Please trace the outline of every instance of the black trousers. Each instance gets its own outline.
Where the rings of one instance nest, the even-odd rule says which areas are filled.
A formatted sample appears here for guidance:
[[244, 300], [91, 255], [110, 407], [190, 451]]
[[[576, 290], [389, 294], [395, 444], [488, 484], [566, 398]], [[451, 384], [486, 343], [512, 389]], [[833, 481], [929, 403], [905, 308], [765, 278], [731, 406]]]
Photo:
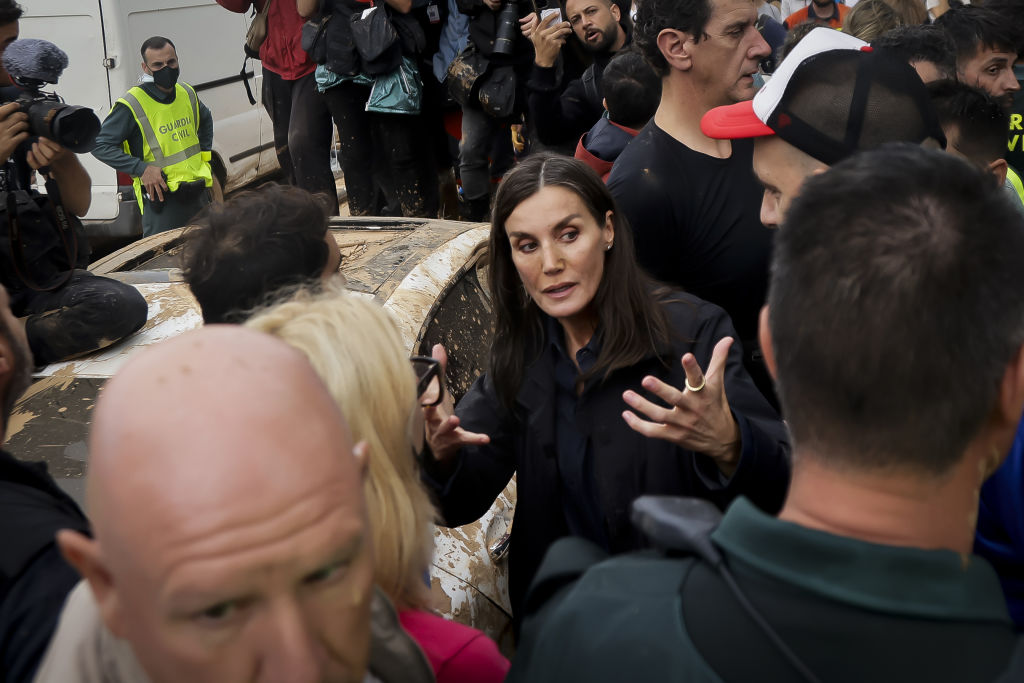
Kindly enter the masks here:
[[323, 98], [316, 88], [315, 75], [311, 73], [297, 80], [289, 81], [264, 68], [263, 73], [263, 103], [273, 122], [276, 153], [284, 176], [289, 182], [310, 192], [327, 195], [332, 215], [337, 215], [339, 210], [337, 191], [330, 165], [330, 147], [333, 132], [330, 113]]
[[133, 287], [111, 279], [94, 275], [84, 270], [75, 270], [69, 282], [53, 292], [22, 291], [12, 298], [11, 310], [17, 318], [27, 316], [26, 331], [35, 364], [40, 366], [68, 359], [106, 347], [141, 329], [147, 320], [148, 306], [143, 296]]
[[389, 209], [403, 216], [436, 218], [439, 207], [439, 193], [432, 144], [426, 137], [422, 116], [371, 113], [364, 111], [371, 87], [348, 82], [344, 82], [327, 90], [324, 95], [338, 130], [340, 149], [340, 162], [345, 179], [351, 215], [375, 215], [377, 188], [383, 190]]
[[176, 193], [171, 193], [165, 190], [165, 201], [160, 211], [156, 210], [148, 198], [144, 197], [142, 221], [143, 225], [143, 235], [147, 237], [168, 230], [187, 226], [198, 213], [210, 203], [210, 192], [206, 191], [186, 197], [178, 197]]

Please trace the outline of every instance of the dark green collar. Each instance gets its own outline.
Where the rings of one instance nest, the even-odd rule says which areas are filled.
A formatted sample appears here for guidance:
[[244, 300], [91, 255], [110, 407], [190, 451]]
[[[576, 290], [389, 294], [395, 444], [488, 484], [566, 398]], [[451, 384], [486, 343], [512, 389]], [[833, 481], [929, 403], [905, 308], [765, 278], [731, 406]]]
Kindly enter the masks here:
[[1008, 612], [995, 572], [986, 561], [975, 555], [970, 556], [968, 566], [964, 568], [959, 554], [952, 551], [919, 549], [875, 544], [810, 529], [766, 515], [741, 497], [727, 511], [713, 538], [732, 560], [738, 560], [758, 571], [822, 596], [870, 610], [921, 618], [1009, 622]]
[[169, 93], [164, 92], [154, 83], [151, 82], [141, 83], [140, 87], [152, 98], [158, 102], [164, 104], [170, 104], [175, 100], [176, 94], [176, 88]]

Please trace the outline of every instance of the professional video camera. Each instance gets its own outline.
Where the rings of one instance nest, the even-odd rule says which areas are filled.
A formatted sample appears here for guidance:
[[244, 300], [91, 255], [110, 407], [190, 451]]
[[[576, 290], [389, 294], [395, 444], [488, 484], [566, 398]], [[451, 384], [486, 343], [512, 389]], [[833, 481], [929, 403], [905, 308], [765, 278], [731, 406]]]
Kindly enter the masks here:
[[87, 153], [93, 149], [101, 124], [94, 111], [86, 107], [65, 104], [57, 94], [41, 92], [45, 84], [55, 84], [69, 63], [66, 53], [49, 41], [37, 39], [21, 39], [13, 42], [6, 49], [2, 59], [4, 67], [21, 93], [15, 98], [28, 117], [29, 135], [37, 137], [45, 137], [76, 153]]

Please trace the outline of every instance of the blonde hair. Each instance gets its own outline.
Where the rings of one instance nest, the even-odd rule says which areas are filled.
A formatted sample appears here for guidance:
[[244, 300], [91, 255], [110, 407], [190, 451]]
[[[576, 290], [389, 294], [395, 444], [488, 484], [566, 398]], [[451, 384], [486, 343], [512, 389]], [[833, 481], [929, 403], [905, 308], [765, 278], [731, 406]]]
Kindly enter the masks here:
[[368, 473], [364, 488], [371, 527], [376, 583], [399, 607], [424, 608], [430, 603], [429, 587], [423, 579], [433, 552], [432, 526], [437, 514], [420, 479], [412, 448], [411, 431], [418, 406], [415, 385], [415, 376], [395, 325], [386, 311], [374, 301], [328, 286], [320, 295], [302, 289], [289, 300], [255, 315], [244, 326], [274, 335], [305, 354], [330, 391], [346, 419], [354, 442], [366, 441], [369, 446]]
[[929, 20], [928, 13], [923, 0], [884, 0], [901, 18], [905, 25], [920, 25], [927, 24]]
[[869, 43], [891, 29], [906, 25], [903, 17], [890, 5], [883, 0], [861, 0], [848, 13], [843, 23], [843, 31]]

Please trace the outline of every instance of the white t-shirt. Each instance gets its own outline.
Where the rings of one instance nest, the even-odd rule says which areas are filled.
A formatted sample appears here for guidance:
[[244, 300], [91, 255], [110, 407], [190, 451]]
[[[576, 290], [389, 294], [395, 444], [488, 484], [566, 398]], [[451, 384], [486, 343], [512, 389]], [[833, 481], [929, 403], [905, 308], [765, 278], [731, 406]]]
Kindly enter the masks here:
[[783, 23], [783, 17], [779, 8], [768, 2], [764, 2], [757, 8], [758, 16], [767, 16], [780, 23]]
[[811, 0], [781, 0], [781, 14], [783, 21], [793, 13], [803, 9], [810, 4]]

